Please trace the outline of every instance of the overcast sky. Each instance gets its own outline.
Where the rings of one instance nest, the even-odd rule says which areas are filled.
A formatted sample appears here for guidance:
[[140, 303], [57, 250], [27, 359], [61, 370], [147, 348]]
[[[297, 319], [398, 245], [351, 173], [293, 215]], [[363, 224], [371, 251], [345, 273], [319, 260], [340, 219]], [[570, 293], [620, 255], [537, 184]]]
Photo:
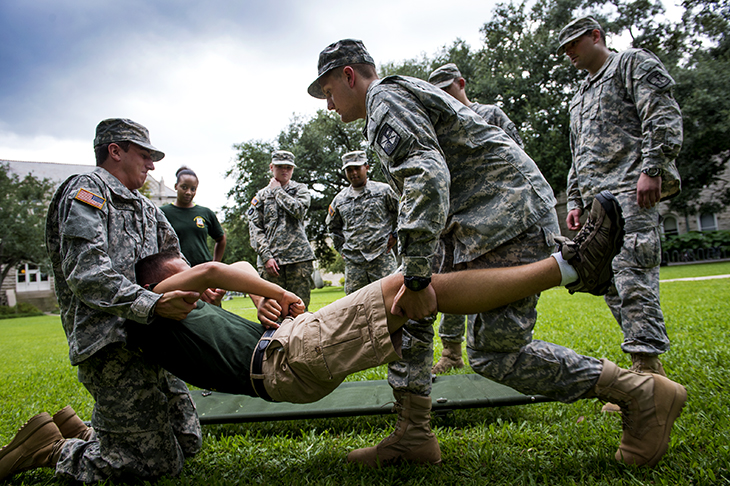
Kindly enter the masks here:
[[201, 180], [196, 202], [217, 210], [226, 202], [225, 195], [231, 186], [223, 177], [235, 154], [232, 144], [255, 139], [272, 140], [286, 127], [293, 114], [312, 115], [326, 104], [309, 96], [305, 90], [316, 76], [317, 57], [322, 48], [341, 38], [361, 38], [377, 64], [433, 54], [459, 37], [475, 48], [481, 43], [480, 27], [490, 18], [494, 0], [464, 0], [452, 7], [441, 1], [370, 0], [365, 2], [271, 0], [213, 1], [162, 0], [126, 1], [82, 0], [1, 0], [0, 5], [0, 159], [94, 164], [92, 147], [95, 125], [104, 118], [127, 117], [144, 124], [150, 131], [152, 144], [167, 153], [152, 175], [173, 187], [175, 170], [184, 163], [195, 170]]
[[496, 0], [463, 0], [449, 5], [441, 0], [369, 0], [365, 1], [281, 0], [1, 0], [0, 5], [0, 159], [86, 164], [94, 165], [92, 145], [96, 123], [108, 117], [129, 117], [150, 129], [152, 143], [167, 154], [152, 174], [172, 188], [176, 169], [185, 164], [197, 172], [200, 182], [196, 203], [218, 210], [227, 201], [225, 196], [232, 184], [222, 176], [233, 165], [233, 144], [251, 140], [272, 141], [295, 115], [310, 116], [327, 105], [307, 95], [306, 88], [315, 79], [318, 53], [330, 43], [343, 38], [361, 38], [378, 65], [433, 54], [460, 38], [476, 49], [482, 44], [480, 29], [490, 18]]

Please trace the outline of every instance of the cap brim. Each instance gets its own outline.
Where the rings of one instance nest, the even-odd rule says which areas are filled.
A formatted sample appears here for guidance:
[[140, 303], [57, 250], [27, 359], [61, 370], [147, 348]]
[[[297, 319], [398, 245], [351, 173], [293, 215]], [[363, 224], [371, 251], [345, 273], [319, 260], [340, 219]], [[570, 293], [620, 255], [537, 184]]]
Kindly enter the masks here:
[[137, 141], [132, 140], [131, 142], [136, 144], [150, 151], [151, 159], [152, 157], [153, 162], [157, 162], [161, 160], [165, 157], [165, 154], [150, 144], [144, 143]]
[[557, 50], [557, 55], [563, 55], [565, 48], [566, 45], [571, 42], [583, 35], [586, 32], [581, 32], [563, 41], [560, 45]]
[[366, 161], [364, 162], [350, 162], [344, 165], [343, 166], [342, 168], [343, 170], [349, 167], [354, 166], [361, 166], [366, 165], [369, 163]]
[[322, 77], [330, 71], [327, 71], [315, 79], [315, 81], [308, 86], [307, 92], [313, 97], [319, 99], [327, 99], [323, 92], [319, 83]]
[[443, 89], [449, 86], [453, 83], [456, 78], [453, 79], [445, 81], [442, 81], [438, 83], [431, 83], [438, 88]]
[[297, 166], [295, 163], [291, 162], [272, 162], [272, 165], [288, 166], [297, 167]]

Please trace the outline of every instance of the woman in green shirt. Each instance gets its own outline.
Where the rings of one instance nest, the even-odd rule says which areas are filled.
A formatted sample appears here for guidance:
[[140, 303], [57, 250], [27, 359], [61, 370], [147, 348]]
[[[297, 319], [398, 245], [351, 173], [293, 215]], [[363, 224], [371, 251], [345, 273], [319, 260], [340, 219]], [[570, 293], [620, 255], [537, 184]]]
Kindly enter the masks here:
[[[198, 178], [194, 171], [187, 167], [183, 166], [176, 172], [177, 179], [174, 188], [177, 192], [176, 201], [161, 208], [178, 236], [182, 253], [192, 266], [212, 260], [221, 261], [223, 257], [226, 245], [226, 236], [214, 212], [208, 208], [198, 205], [193, 202], [199, 183]], [[211, 257], [207, 242], [208, 235], [215, 240], [213, 255]]]

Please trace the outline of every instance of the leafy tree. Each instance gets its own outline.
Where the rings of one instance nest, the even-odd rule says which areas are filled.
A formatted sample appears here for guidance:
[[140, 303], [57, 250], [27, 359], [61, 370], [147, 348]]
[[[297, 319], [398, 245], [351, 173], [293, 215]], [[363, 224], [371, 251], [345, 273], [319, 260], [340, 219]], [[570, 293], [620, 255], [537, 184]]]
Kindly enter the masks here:
[[49, 268], [44, 238], [45, 222], [49, 200], [53, 192], [53, 184], [47, 179], [40, 180], [30, 174], [22, 179], [16, 174], [10, 172], [7, 166], [0, 163], [0, 282], [6, 278], [11, 269], [15, 268], [20, 262], [31, 262]]
[[684, 2], [685, 10], [682, 23], [675, 32], [675, 38], [684, 39], [686, 62], [681, 66], [677, 66], [671, 71], [677, 82], [675, 94], [682, 109], [684, 124], [684, 142], [677, 163], [682, 179], [682, 193], [670, 202], [670, 207], [686, 216], [703, 212], [717, 212], [730, 204], [730, 188], [727, 184], [721, 185], [711, 201], [700, 203], [699, 196], [701, 191], [716, 181], [730, 161], [730, 97], [727, 92], [727, 81], [730, 77], [730, 1], [705, 0], [701, 1]]

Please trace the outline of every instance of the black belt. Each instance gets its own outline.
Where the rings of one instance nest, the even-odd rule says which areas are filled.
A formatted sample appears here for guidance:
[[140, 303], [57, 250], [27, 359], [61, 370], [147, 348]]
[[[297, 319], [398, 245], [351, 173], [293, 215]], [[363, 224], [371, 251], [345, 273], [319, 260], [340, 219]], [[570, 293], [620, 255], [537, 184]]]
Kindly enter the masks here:
[[256, 346], [253, 355], [251, 367], [251, 381], [254, 389], [258, 396], [267, 401], [274, 402], [274, 401], [265, 390], [264, 381], [263, 379], [252, 377], [255, 375], [260, 375], [262, 372], [262, 364], [265, 351], [271, 342], [271, 338], [274, 334], [276, 330], [271, 328], [265, 331], [262, 337]]

